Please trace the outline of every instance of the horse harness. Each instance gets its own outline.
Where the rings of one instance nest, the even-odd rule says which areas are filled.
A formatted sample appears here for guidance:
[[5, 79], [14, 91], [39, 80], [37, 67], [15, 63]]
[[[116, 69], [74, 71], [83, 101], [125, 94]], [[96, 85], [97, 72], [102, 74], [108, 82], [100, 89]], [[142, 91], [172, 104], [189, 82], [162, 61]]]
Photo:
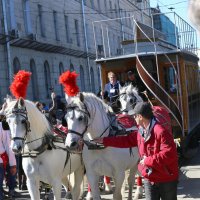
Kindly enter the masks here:
[[67, 158], [65, 164], [65, 166], [70, 156], [69, 154], [69, 150], [68, 152], [66, 148], [59, 147], [61, 146], [57, 146], [53, 143], [64, 143], [63, 138], [58, 137], [47, 133], [42, 137], [25, 143], [28, 133], [31, 132], [30, 125], [30, 123], [28, 119], [28, 115], [26, 107], [22, 109], [15, 107], [14, 107], [11, 112], [12, 113], [8, 113], [7, 116], [13, 114], [20, 116], [23, 118], [22, 123], [26, 125], [25, 126], [26, 132], [24, 137], [14, 137], [10, 139], [14, 141], [17, 140], [22, 140], [23, 143], [28, 144], [38, 140], [42, 140], [42, 144], [37, 148], [26, 152], [23, 150], [22, 157], [36, 157], [46, 151], [46, 150], [59, 149], [66, 151], [67, 151]]
[[[89, 112], [85, 103], [82, 102], [83, 106], [83, 108], [81, 109], [74, 103], [69, 104], [67, 107], [68, 113], [71, 111], [73, 111], [73, 115], [71, 116], [71, 120], [74, 116], [74, 110], [76, 110], [82, 113], [86, 116], [86, 124], [85, 128], [82, 133], [80, 133], [71, 129], [68, 130], [68, 133], [72, 133], [77, 135], [81, 137], [82, 140], [87, 132], [89, 126], [88, 119], [91, 117]], [[109, 124], [101, 134], [99, 137], [102, 137], [107, 130], [110, 129], [110, 131], [108, 137], [116, 135], [116, 132], [120, 131], [121, 134], [117, 134], [120, 135], [125, 135], [125, 131], [126, 132], [123, 128], [123, 130], [119, 130], [115, 123], [116, 121], [116, 116], [114, 116], [109, 110], [107, 114], [110, 122]], [[95, 143], [96, 144], [92, 143], [94, 141], [92, 140], [83, 140], [84, 144], [88, 147], [88, 150], [99, 150], [107, 148], [104, 145]], [[127, 132], [126, 134], [128, 134]]]

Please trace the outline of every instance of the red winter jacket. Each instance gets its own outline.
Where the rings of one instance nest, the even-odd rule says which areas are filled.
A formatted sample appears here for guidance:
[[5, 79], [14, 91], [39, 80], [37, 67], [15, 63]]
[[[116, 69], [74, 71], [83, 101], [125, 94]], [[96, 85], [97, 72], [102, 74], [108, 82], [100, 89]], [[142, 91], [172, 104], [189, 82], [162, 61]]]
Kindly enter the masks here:
[[[146, 156], [145, 162], [145, 166], [138, 164], [138, 169], [145, 178], [152, 182], [156, 183], [172, 181], [178, 180], [178, 160], [176, 147], [173, 138], [172, 134], [166, 131], [157, 121], [151, 131], [151, 135], [149, 139], [145, 143], [143, 138], [138, 131], [132, 133], [127, 136], [109, 137], [105, 137], [103, 141], [104, 146], [116, 147], [121, 148], [126, 148], [138, 146], [140, 158]], [[152, 174], [148, 175], [146, 168], [152, 168]]]

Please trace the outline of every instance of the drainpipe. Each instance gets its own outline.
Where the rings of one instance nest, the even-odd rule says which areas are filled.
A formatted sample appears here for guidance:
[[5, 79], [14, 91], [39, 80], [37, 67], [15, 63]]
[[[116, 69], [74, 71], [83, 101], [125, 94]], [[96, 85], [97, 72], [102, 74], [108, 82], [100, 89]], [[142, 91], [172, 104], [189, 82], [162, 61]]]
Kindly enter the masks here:
[[[7, 63], [8, 67], [8, 71], [9, 85], [12, 83], [13, 75], [13, 70], [11, 62], [10, 44], [10, 42], [8, 41], [5, 46], [6, 52]], [[3, 17], [4, 27], [4, 31], [5, 35], [9, 35], [8, 30], [7, 20], [6, 11], [6, 1], [4, 0], [2, 0], [2, 5]]]
[[88, 48], [88, 44], [87, 33], [86, 26], [85, 13], [85, 9], [84, 0], [82, 0], [82, 9], [83, 25], [84, 31], [85, 47], [86, 52], [87, 56], [86, 54], [87, 58], [87, 63], [89, 74], [89, 90], [92, 91], [92, 83], [91, 78], [90, 63], [90, 59], [88, 53], [89, 53]]

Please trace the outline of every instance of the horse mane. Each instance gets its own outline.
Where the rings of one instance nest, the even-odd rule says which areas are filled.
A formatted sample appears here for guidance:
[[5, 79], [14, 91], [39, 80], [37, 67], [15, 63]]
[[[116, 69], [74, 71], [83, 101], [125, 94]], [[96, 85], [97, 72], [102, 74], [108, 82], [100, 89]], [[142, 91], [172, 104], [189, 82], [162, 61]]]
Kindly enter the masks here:
[[[27, 109], [28, 120], [29, 120], [31, 128], [31, 132], [39, 133], [40, 132], [46, 133], [50, 132], [51, 129], [48, 121], [43, 113], [41, 113], [33, 102], [28, 100], [24, 100], [26, 109]], [[15, 105], [17, 102], [17, 100], [13, 100], [7, 105], [6, 112], [8, 112], [13, 109]]]
[[[105, 112], [106, 117], [108, 112], [114, 113], [113, 112], [113, 111], [111, 107], [109, 106], [101, 99], [94, 94], [92, 93], [88, 93], [84, 92], [82, 93], [84, 96], [84, 102], [86, 105], [88, 109], [88, 110], [90, 113], [95, 112], [96, 109], [100, 110], [104, 110]], [[80, 105], [80, 99], [76, 97], [73, 101], [75, 103], [79, 105]]]
[[134, 95], [136, 98], [138, 102], [142, 102], [143, 101], [139, 94], [138, 95], [138, 90], [135, 86], [134, 88], [130, 83], [130, 85], [123, 87], [120, 89], [120, 94], [127, 93], [125, 94], [130, 95], [134, 94]]

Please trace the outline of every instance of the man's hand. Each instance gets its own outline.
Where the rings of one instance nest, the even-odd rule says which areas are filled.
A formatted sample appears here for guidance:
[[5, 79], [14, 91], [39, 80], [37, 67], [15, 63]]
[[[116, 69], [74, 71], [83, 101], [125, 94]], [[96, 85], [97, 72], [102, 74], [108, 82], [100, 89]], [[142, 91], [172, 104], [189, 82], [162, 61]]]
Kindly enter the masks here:
[[101, 137], [99, 137], [92, 140], [96, 143], [103, 144], [103, 138]]
[[144, 162], [146, 158], [146, 157], [145, 155], [142, 159], [141, 161], [140, 159], [140, 164], [143, 165], [144, 165]]
[[10, 171], [11, 175], [15, 175], [17, 171], [16, 166], [17, 165], [13, 166], [10, 166]]

